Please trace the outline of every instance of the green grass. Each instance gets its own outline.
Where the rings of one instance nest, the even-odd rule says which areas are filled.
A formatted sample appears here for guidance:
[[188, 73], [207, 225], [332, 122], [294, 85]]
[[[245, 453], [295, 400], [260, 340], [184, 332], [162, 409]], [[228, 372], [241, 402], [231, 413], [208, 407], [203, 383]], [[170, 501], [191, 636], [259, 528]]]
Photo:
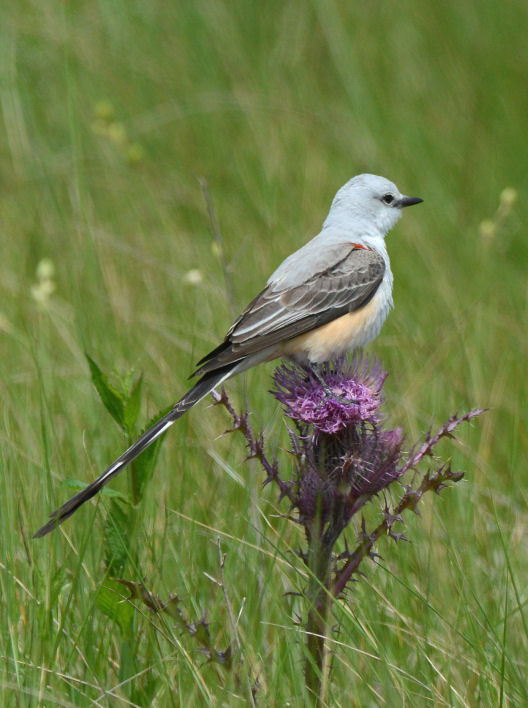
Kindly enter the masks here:
[[[231, 669], [205, 661], [193, 639], [168, 617], [157, 619], [140, 603], [128, 637], [95, 604], [104, 576], [102, 531], [109, 499], [87, 506], [49, 538], [33, 542], [29, 537], [71, 490], [60, 485], [67, 478], [93, 479], [123, 448], [124, 439], [98, 400], [84, 357], [85, 350], [105, 369], [144, 371], [143, 422], [182, 394], [195, 361], [217, 343], [231, 321], [285, 256], [318, 231], [336, 188], [361, 170], [382, 174], [426, 202], [407, 214], [387, 240], [395, 276], [395, 309], [372, 348], [388, 367], [387, 406], [391, 423], [403, 425], [411, 440], [459, 408], [490, 407], [486, 416], [460, 432], [461, 442], [441, 448], [467, 474], [464, 482], [423, 505], [421, 517], [407, 520], [408, 544], [380, 543], [381, 564], [366, 563], [365, 576], [332, 610], [338, 630], [327, 704], [346, 706], [527, 706], [527, 404], [527, 248], [526, 244], [528, 11], [525, 2], [438, 3], [430, 1], [339, 3], [329, 0], [278, 2], [177, 2], [19, 0], [0, 9], [0, 221], [3, 238], [0, 265], [0, 524], [1, 530], [0, 703], [5, 706], [245, 705], [255, 685], [257, 705], [303, 705], [303, 629], [295, 620], [305, 573], [294, 553], [301, 541], [298, 528], [277, 514], [286, 513], [254, 464], [243, 464], [244, 451], [237, 437], [217, 438], [229, 423], [224, 413], [203, 403], [171, 430], [140, 510], [126, 577], [144, 583], [162, 598], [177, 594], [187, 618], [197, 620], [206, 612], [215, 648], [241, 643]], [[229, 391], [271, 438], [284, 441], [281, 417], [268, 391], [271, 365], [230, 383]], [[229, 284], [227, 288], [198, 178], [206, 178], [222, 232]], [[520, 197], [489, 237], [482, 236], [481, 221], [492, 218], [504, 187], [515, 187]], [[37, 268], [44, 258], [53, 261], [55, 292], [39, 303]], [[237, 623], [234, 629], [221, 587], [217, 538], [226, 557], [223, 583]], [[187, 274], [197, 268], [202, 279], [193, 285]]]

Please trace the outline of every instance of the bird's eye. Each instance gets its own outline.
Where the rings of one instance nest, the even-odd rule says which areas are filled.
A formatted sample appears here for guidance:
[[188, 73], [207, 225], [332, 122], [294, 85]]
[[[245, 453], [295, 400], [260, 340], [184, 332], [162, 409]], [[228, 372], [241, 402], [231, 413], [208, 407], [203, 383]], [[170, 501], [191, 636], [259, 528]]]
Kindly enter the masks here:
[[394, 202], [394, 197], [392, 194], [388, 193], [382, 197], [382, 200], [385, 204], [390, 205]]

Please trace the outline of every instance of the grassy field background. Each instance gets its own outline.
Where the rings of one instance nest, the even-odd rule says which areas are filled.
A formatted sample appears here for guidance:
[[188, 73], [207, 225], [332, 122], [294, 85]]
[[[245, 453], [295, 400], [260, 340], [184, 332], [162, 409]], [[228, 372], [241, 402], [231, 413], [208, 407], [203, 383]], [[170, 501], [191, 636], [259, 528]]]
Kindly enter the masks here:
[[[142, 423], [182, 395], [194, 362], [209, 350], [282, 259], [319, 230], [335, 191], [353, 175], [367, 170], [393, 179], [403, 192], [425, 198], [424, 204], [408, 212], [387, 239], [395, 276], [395, 309], [371, 349], [388, 367], [387, 414], [414, 439], [461, 407], [487, 406], [491, 410], [441, 451], [468, 474], [461, 484], [424, 504], [421, 517], [409, 519], [405, 532], [411, 544], [380, 543], [381, 563], [366, 563], [364, 577], [335, 608], [335, 649], [327, 705], [350, 706], [528, 706], [527, 547], [527, 222], [528, 8], [523, 0], [444, 3], [425, 1], [341, 3], [332, 0], [152, 2], [133, 0], [19, 0], [0, 9], [0, 293], [0, 524], [1, 528], [0, 703], [4, 706], [246, 705], [288, 705], [305, 705], [302, 668], [303, 628], [295, 620], [303, 605], [293, 593], [304, 587], [303, 567], [293, 553], [302, 539], [254, 465], [245, 463], [242, 441], [230, 436], [217, 439], [230, 421], [204, 402], [170, 431], [138, 515], [124, 577], [144, 584], [164, 599], [176, 593], [190, 621], [206, 613], [215, 647], [241, 644], [230, 668], [206, 661], [192, 638], [169, 617], [155, 618], [141, 602], [126, 630], [103, 613], [96, 599], [105, 578], [103, 528], [110, 502], [107, 496], [87, 506], [51, 536], [34, 542], [30, 536], [72, 491], [61, 484], [69, 478], [91, 480], [124, 448], [125, 440], [104, 409], [91, 382], [84, 351], [106, 371], [144, 371]], [[286, 445], [280, 411], [269, 393], [271, 364], [228, 384], [229, 392], [276, 446]], [[223, 251], [215, 243], [199, 179], [207, 182], [223, 238]], [[223, 593], [217, 539], [226, 555]], [[127, 490], [124, 478], [112, 488]]]

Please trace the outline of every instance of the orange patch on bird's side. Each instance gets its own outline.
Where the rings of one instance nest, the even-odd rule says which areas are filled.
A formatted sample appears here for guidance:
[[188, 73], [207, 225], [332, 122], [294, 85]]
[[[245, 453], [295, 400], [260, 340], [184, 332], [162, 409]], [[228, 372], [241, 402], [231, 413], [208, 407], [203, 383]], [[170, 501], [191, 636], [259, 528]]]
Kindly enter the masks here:
[[356, 249], [369, 250], [367, 247], [361, 244], [357, 243], [351, 243], [350, 245]]
[[365, 343], [365, 334], [372, 322], [376, 320], [380, 307], [380, 297], [378, 293], [364, 306], [358, 310], [350, 312], [306, 333], [285, 342], [281, 345], [281, 354], [289, 356], [304, 355], [312, 362], [320, 362], [327, 361], [341, 354], [352, 350]]

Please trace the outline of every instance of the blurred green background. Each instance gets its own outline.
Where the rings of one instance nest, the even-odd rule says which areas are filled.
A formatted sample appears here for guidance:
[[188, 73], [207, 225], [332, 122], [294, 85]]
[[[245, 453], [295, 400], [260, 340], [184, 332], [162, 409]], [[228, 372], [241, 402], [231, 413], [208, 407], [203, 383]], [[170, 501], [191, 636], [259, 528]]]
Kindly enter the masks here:
[[[88, 506], [48, 538], [32, 542], [31, 535], [72, 491], [60, 484], [69, 478], [92, 480], [126, 444], [91, 385], [85, 350], [107, 371], [144, 371], [143, 422], [184, 393], [194, 362], [210, 349], [280, 261], [319, 230], [335, 191], [352, 176], [364, 170], [389, 177], [405, 193], [424, 197], [424, 204], [408, 212], [387, 239], [395, 280], [395, 309], [371, 349], [388, 367], [387, 414], [412, 440], [459, 408], [486, 406], [490, 411], [441, 450], [468, 473], [464, 482], [423, 505], [422, 516], [407, 521], [408, 544], [380, 543], [381, 562], [365, 564], [365, 576], [335, 608], [335, 655], [327, 694], [329, 705], [527, 706], [527, 603], [527, 242], [528, 7], [524, 1], [439, 2], [233, 1], [17, 0], [0, 8], [0, 279], [1, 513], [0, 701], [4, 706], [187, 705], [305, 705], [302, 666], [303, 628], [294, 621], [302, 606], [289, 592], [303, 588], [302, 564], [293, 552], [303, 540], [255, 466], [245, 463], [241, 440], [217, 437], [229, 424], [224, 413], [203, 403], [171, 430], [141, 508], [126, 577], [144, 583], [163, 598], [177, 593], [187, 616], [196, 619], [206, 612], [216, 647], [241, 644], [230, 669], [205, 660], [192, 639], [168, 618], [163, 625], [141, 606], [127, 632], [103, 613], [96, 600], [104, 575], [102, 530], [109, 499]], [[264, 428], [270, 444], [287, 446], [279, 409], [269, 396], [271, 364], [228, 384], [229, 392], [240, 405], [249, 404], [255, 426]], [[200, 180], [206, 181], [223, 239], [223, 248], [214, 239]], [[212, 578], [220, 579], [217, 537], [223, 538], [225, 595]], [[226, 595], [237, 623], [230, 622]]]

